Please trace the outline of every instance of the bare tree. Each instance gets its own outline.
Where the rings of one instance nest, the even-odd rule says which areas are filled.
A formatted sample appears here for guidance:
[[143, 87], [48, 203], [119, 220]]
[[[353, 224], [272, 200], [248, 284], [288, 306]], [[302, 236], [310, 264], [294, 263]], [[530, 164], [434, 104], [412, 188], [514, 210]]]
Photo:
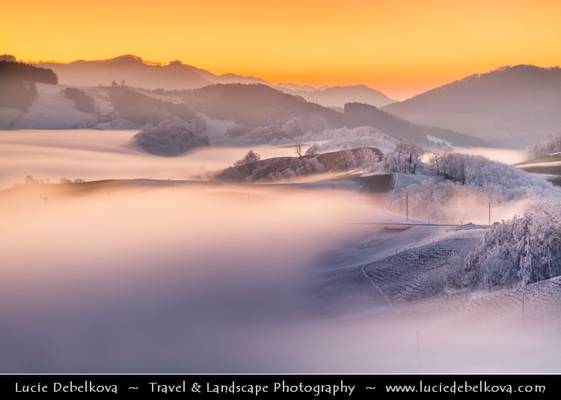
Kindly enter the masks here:
[[295, 146], [295, 151], [298, 157], [301, 158], [302, 158], [303, 154], [303, 147], [301, 143], [296, 143]]

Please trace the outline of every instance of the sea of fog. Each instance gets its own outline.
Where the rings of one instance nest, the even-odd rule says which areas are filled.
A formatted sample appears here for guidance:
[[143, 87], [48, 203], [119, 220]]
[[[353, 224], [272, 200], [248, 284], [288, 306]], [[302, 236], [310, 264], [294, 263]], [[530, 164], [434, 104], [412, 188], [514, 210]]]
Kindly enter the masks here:
[[[369, 195], [337, 190], [199, 184], [133, 187], [113, 185], [110, 195], [104, 187], [80, 192], [52, 188], [47, 202], [33, 184], [0, 194], [0, 371], [23, 372], [410, 372], [560, 371], [560, 326], [532, 329], [503, 327], [494, 316], [469, 319], [439, 306], [426, 313], [397, 312], [367, 295], [354, 307], [336, 307], [339, 297], [317, 296], [317, 289], [330, 265], [338, 251], [360, 246], [366, 228], [348, 221], [374, 220], [384, 213]], [[62, 177], [90, 179], [115, 178], [186, 178], [229, 165], [248, 150], [235, 148], [210, 148], [172, 159], [144, 155], [129, 146], [130, 132], [24, 132], [1, 132], [0, 141], [1, 183], [7, 187], [29, 175], [52, 180]], [[294, 150], [267, 146], [257, 149], [264, 156], [290, 153]], [[365, 260], [343, 260], [337, 268], [352, 268]], [[363, 280], [357, 284], [356, 292], [365, 290]]]
[[[27, 191], [17, 192], [0, 210], [0, 262], [2, 273], [0, 284], [0, 370], [28, 372], [194, 371], [199, 372], [345, 371], [349, 372], [558, 370], [558, 360], [559, 328], [555, 331], [511, 331], [497, 323], [495, 316], [470, 320], [438, 308], [426, 314], [397, 313], [375, 298], [363, 297], [360, 307], [336, 307], [341, 295], [332, 298], [315, 294], [323, 272], [331, 263], [324, 257], [345, 246], [358, 246], [362, 228], [346, 222], [377, 218], [377, 206], [367, 197], [347, 192], [264, 188], [194, 186], [113, 190], [109, 199], [104, 191], [75, 195], [53, 195], [47, 204], [26, 201]], [[357, 284], [356, 291], [363, 293], [365, 282]]]
[[[205, 179], [208, 173], [230, 166], [245, 155], [250, 148], [238, 147], [209, 147], [197, 149], [183, 156], [177, 157], [159, 157], [147, 154], [133, 145], [131, 140], [136, 131], [68, 130], [64, 131], [21, 130], [19, 131], [0, 131], [0, 189], [5, 188], [24, 181], [25, 176], [31, 175], [36, 179], [58, 183], [61, 178], [90, 180], [105, 179], [149, 178], [154, 179]], [[277, 156], [296, 155], [293, 147], [277, 147], [264, 145], [251, 147], [264, 158]]]
[[[168, 158], [149, 155], [134, 146], [131, 141], [135, 131], [68, 130], [64, 131], [20, 130], [18, 131], [0, 131], [0, 189], [22, 182], [26, 176], [30, 175], [37, 179], [58, 182], [61, 178], [90, 180], [99, 179], [151, 178], [156, 179], [204, 179], [208, 173], [227, 167], [243, 157], [250, 148], [244, 147], [210, 147], [197, 149], [183, 156]], [[508, 149], [471, 148], [455, 150], [483, 156], [510, 164], [523, 161], [526, 156], [524, 151]], [[283, 147], [262, 145], [251, 147], [264, 158], [279, 156], [295, 156], [294, 148], [287, 146]]]

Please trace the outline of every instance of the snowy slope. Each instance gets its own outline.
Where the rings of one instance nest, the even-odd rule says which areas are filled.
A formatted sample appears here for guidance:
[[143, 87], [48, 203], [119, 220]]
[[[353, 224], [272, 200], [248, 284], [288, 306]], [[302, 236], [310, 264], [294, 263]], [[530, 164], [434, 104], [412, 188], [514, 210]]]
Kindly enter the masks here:
[[[86, 113], [75, 109], [73, 101], [64, 97], [62, 92], [66, 86], [45, 84], [37, 83], [37, 97], [27, 112], [12, 109], [10, 115], [7, 115], [8, 111], [3, 111], [0, 115], [0, 129], [68, 129], [90, 127], [96, 124], [98, 121], [97, 115], [93, 113]], [[87, 90], [87, 94], [92, 94], [95, 100], [95, 104], [100, 112], [107, 112], [110, 108], [108, 101], [104, 96], [101, 89], [96, 89], [92, 88]]]

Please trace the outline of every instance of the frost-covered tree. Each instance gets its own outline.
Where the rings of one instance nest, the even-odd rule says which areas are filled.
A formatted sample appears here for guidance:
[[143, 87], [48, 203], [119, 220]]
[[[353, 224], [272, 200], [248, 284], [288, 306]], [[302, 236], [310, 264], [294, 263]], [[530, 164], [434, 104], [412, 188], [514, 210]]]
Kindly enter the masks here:
[[444, 174], [443, 164], [445, 163], [446, 157], [450, 152], [449, 149], [444, 149], [436, 152], [432, 154], [432, 157], [430, 161], [432, 164], [434, 168], [437, 175], [443, 176]]
[[197, 122], [191, 123], [178, 118], [172, 119], [164, 120], [156, 124], [147, 124], [135, 135], [133, 139], [141, 148], [150, 153], [163, 156], [177, 156], [197, 147], [209, 145], [209, 138], [201, 132]]
[[363, 148], [324, 153], [314, 156], [292, 157], [276, 157], [255, 162], [243, 162], [221, 171], [215, 175], [215, 179], [229, 181], [244, 181], [259, 182], [274, 181], [319, 173], [333, 172], [366, 171], [374, 171], [380, 166], [383, 155], [381, 151], [375, 148]]
[[388, 172], [415, 174], [418, 166], [420, 163], [420, 157], [423, 152], [423, 148], [411, 142], [398, 142], [394, 151], [387, 154], [384, 161], [384, 169]]
[[260, 155], [252, 150], [249, 150], [243, 158], [235, 162], [233, 165], [237, 167], [243, 165], [256, 162], [261, 160], [261, 159]]
[[514, 196], [518, 192], [524, 191], [528, 188], [535, 188], [548, 189], [553, 186], [543, 179], [532, 175], [515, 167], [511, 166], [479, 156], [449, 152], [436, 153], [432, 161], [436, 174], [452, 181], [466, 185], [477, 186], [491, 189], [495, 187], [510, 190]]
[[464, 272], [455, 277], [454, 282], [463, 286], [491, 288], [490, 287], [525, 285], [561, 275], [561, 213], [559, 204], [547, 204], [541, 203], [533, 206], [522, 216], [493, 226], [485, 236], [480, 244], [467, 258]]
[[436, 181], [428, 179], [416, 184], [410, 185], [397, 192], [390, 201], [390, 207], [394, 212], [403, 213], [407, 206], [409, 215], [418, 218], [428, 221], [440, 223], [460, 223], [475, 222], [482, 223], [487, 221], [488, 213], [488, 204], [491, 199], [493, 204], [499, 203], [497, 199], [498, 194], [493, 191], [489, 192], [481, 188], [457, 183], [450, 181]]
[[393, 209], [399, 212], [403, 210], [408, 197], [409, 210], [411, 215], [436, 222], [487, 222], [489, 201], [494, 209], [523, 199], [528, 202], [546, 198], [554, 198], [560, 196], [559, 188], [555, 187], [544, 179], [528, 173], [515, 167], [489, 160], [484, 157], [445, 152], [436, 155], [432, 160], [436, 176], [424, 179], [418, 183], [408, 185], [406, 190], [399, 190], [395, 192], [390, 204]]

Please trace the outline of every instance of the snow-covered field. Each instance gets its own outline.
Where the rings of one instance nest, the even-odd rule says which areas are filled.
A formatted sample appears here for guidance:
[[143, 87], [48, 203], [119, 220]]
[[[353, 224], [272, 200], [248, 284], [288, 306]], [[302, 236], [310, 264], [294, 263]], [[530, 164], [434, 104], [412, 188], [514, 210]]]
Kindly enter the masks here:
[[[330, 372], [508, 372], [561, 372], [561, 309], [561, 283], [557, 277], [525, 286], [488, 290], [454, 287], [449, 279], [463, 269], [465, 256], [476, 248], [489, 228], [483, 225], [442, 226], [436, 225], [398, 225], [408, 222], [402, 208], [390, 207], [396, 193], [377, 194], [358, 192], [353, 185], [226, 185], [192, 182], [192, 178], [232, 164], [247, 152], [247, 148], [215, 147], [201, 149], [176, 158], [152, 157], [130, 146], [131, 131], [0, 131], [0, 188], [0, 246], [0, 352], [0, 371], [79, 371]], [[62, 177], [112, 181], [64, 185], [29, 184], [12, 187], [27, 175], [55, 183]], [[293, 154], [293, 147], [262, 146], [255, 149], [264, 157]], [[159, 181], [119, 181], [128, 178], [153, 178]], [[220, 125], [210, 124], [215, 136], [221, 135]], [[504, 218], [510, 218], [518, 210], [504, 210]], [[487, 218], [485, 198], [482, 220]], [[413, 216], [408, 221], [424, 222]]]
[[[40, 127], [43, 129], [73, 129], [84, 126], [92, 126], [98, 123], [96, 115], [76, 110], [72, 100], [64, 97], [62, 92], [67, 86], [36, 83], [37, 98], [26, 112], [13, 109], [9, 109], [0, 107], [0, 129], [14, 129], [35, 128]], [[95, 99], [98, 110], [102, 113], [108, 112], [112, 107], [105, 92], [97, 88], [88, 88], [86, 92]]]

